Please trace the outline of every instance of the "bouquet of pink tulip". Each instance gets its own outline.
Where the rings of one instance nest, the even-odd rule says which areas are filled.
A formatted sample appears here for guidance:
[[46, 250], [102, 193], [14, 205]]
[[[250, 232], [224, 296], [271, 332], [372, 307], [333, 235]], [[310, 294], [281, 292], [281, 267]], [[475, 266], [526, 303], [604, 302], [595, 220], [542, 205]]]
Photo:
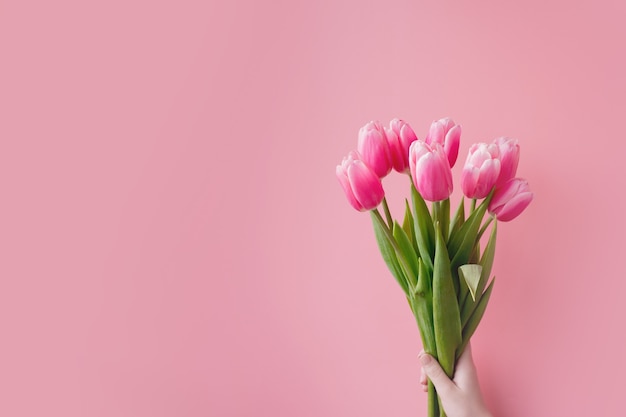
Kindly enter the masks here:
[[[519, 145], [515, 139], [499, 138], [492, 143], [479, 143], [471, 146], [461, 177], [461, 187], [464, 194], [454, 216], [450, 216], [450, 196], [453, 190], [452, 169], [458, 156], [461, 127], [448, 118], [432, 122], [428, 136], [420, 141], [411, 127], [403, 120], [393, 119], [388, 129], [377, 122], [370, 122], [359, 130], [358, 151], [352, 151], [336, 169], [336, 175], [351, 205], [359, 211], [370, 211], [377, 241], [384, 261], [404, 292], [418, 325], [424, 349], [438, 360], [449, 377], [453, 377], [456, 359], [460, 356], [483, 316], [492, 291], [495, 278], [489, 281], [495, 252], [497, 220], [506, 222], [515, 218], [528, 206], [533, 197], [525, 180], [515, 177], [519, 159]], [[402, 224], [392, 218], [381, 181], [393, 169], [409, 176], [411, 184], [410, 200], [405, 198], [405, 211]], [[428, 383], [428, 417], [445, 416], [434, 387]], [[483, 251], [479, 242], [491, 224], [489, 237]], [[465, 211], [465, 196], [471, 200], [469, 211]], [[382, 202], [384, 217], [377, 209]], [[430, 210], [426, 201], [433, 202]]]

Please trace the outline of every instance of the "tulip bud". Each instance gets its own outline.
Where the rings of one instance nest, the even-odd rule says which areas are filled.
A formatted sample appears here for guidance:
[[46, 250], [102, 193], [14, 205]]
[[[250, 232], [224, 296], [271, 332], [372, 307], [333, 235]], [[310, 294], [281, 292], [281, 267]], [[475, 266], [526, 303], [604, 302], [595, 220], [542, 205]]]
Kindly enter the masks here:
[[390, 149], [393, 168], [398, 172], [403, 173], [409, 173], [409, 168], [408, 156], [410, 144], [417, 139], [417, 137], [410, 125], [404, 121], [396, 118], [390, 122], [390, 129], [385, 129]]
[[428, 134], [425, 140], [425, 142], [432, 146], [435, 143], [442, 145], [451, 167], [455, 165], [458, 155], [461, 131], [461, 126], [455, 124], [453, 120], [449, 118], [443, 118], [432, 123]]
[[453, 186], [451, 169], [449, 163], [442, 146], [437, 143], [431, 146], [422, 141], [415, 141], [410, 145], [409, 158], [410, 170], [413, 180], [415, 186], [425, 200], [433, 202], [447, 199], [453, 191]]
[[462, 174], [461, 180], [461, 184], [464, 194], [469, 198], [479, 199], [484, 198], [490, 193], [495, 184], [500, 172], [499, 150], [497, 145], [493, 144], [478, 143], [471, 146], [469, 152]]
[[379, 178], [382, 178], [390, 172], [392, 167], [391, 155], [384, 129], [379, 121], [373, 121], [368, 123], [360, 129], [357, 148], [363, 162], [374, 171]]
[[500, 163], [500, 173], [497, 181], [496, 182], [496, 187], [500, 187], [506, 183], [509, 180], [515, 177], [516, 171], [518, 166], [520, 153], [520, 148], [516, 139], [502, 137], [497, 139], [493, 142], [499, 147]]
[[506, 222], [512, 220], [516, 217], [529, 205], [533, 198], [533, 193], [530, 192], [527, 180], [519, 178], [513, 178], [508, 181], [501, 187], [497, 188], [489, 205], [488, 210], [500, 221]]
[[348, 156], [343, 159], [341, 165], [336, 166], [336, 175], [351, 205], [358, 211], [364, 211], [374, 209], [380, 204], [384, 197], [384, 192], [381, 181], [375, 173], [361, 160], [356, 152], [352, 151]]

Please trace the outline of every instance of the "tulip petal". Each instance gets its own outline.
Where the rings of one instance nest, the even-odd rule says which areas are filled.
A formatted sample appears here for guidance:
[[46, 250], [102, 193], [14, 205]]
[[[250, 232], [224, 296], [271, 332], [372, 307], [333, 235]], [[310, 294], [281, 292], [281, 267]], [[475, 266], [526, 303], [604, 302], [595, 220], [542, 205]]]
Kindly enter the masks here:
[[404, 154], [402, 145], [400, 139], [396, 133], [391, 129], [385, 128], [385, 132], [387, 140], [389, 147], [392, 164], [393, 167], [396, 171], [401, 172], [406, 169], [405, 162], [408, 158], [408, 150], [406, 157]]
[[370, 122], [360, 129], [359, 134], [357, 148], [363, 160], [376, 174], [379, 178], [383, 178], [391, 171], [392, 165], [391, 155], [383, 127], [377, 122]]
[[446, 136], [444, 143], [444, 149], [448, 159], [451, 168], [454, 166], [457, 160], [460, 142], [461, 130], [461, 125], [456, 125], [449, 130]]
[[533, 198], [533, 193], [526, 192], [515, 196], [504, 205], [496, 214], [496, 218], [500, 221], [507, 222], [512, 220], [522, 213], [530, 203]]
[[474, 198], [479, 199], [485, 198], [489, 193], [493, 187], [499, 175], [500, 167], [500, 161], [497, 159], [489, 159], [484, 162], [480, 168], [480, 174], [476, 189], [474, 191]]
[[471, 146], [469, 152], [463, 171], [462, 180], [462, 188], [465, 194], [468, 198], [481, 199], [486, 197], [494, 186], [500, 171], [500, 162], [498, 158], [499, 151], [497, 146], [492, 144], [479, 143]]
[[352, 186], [352, 190], [356, 198], [366, 210], [370, 210], [378, 206], [381, 202], [384, 196], [384, 191], [379, 178], [367, 167], [363, 161], [356, 160], [347, 168], [347, 176]]
[[432, 146], [433, 144], [438, 143], [443, 145], [444, 140], [445, 136], [444, 127], [440, 122], [435, 121], [431, 126], [429, 133], [426, 139], [426, 143]]
[[363, 207], [356, 198], [353, 192], [348, 178], [344, 170], [341, 166], [337, 166], [336, 171], [336, 175], [339, 182], [344, 191], [347, 198], [352, 207], [359, 211], [365, 211]]
[[496, 188], [493, 198], [489, 206], [489, 211], [492, 213], [500, 213], [505, 205], [518, 194], [529, 192], [528, 182], [526, 180], [519, 178], [515, 178], [506, 182], [503, 186]]
[[428, 152], [416, 161], [414, 181], [418, 190], [424, 199], [432, 202], [444, 200], [448, 198], [452, 192], [452, 177], [448, 162], [441, 147], [432, 152]]
[[520, 148], [516, 139], [503, 137], [495, 139], [494, 144], [499, 147], [501, 166], [501, 171], [495, 187], [501, 187], [509, 180], [515, 177], [519, 161], [520, 152]]
[[479, 175], [480, 174], [478, 168], [470, 166], [466, 166], [462, 172], [461, 183], [462, 190], [465, 195], [471, 198], [475, 195], [476, 186], [478, 181]]

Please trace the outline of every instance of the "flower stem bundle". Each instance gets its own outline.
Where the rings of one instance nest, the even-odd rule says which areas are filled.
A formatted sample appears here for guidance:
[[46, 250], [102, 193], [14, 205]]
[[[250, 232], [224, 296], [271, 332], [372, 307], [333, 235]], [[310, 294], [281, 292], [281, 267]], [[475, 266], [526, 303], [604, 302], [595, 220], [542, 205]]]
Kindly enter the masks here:
[[[463, 170], [461, 187], [465, 195], [452, 216], [450, 210], [450, 196], [453, 190], [452, 170], [458, 155], [461, 126], [446, 118], [433, 122], [425, 140], [419, 140], [409, 124], [399, 119], [392, 120], [388, 129], [377, 122], [370, 122], [359, 131], [358, 151], [353, 151], [336, 169], [337, 176], [351, 205], [359, 211], [370, 211], [376, 240], [385, 263], [404, 293], [418, 326], [424, 350], [436, 358], [450, 379], [454, 376], [455, 364], [481, 321], [490, 298], [495, 280], [491, 275], [494, 260], [498, 220], [509, 221], [518, 216], [530, 203], [533, 196], [526, 181], [515, 176], [519, 159], [519, 145], [515, 139], [499, 138], [490, 144], [482, 143], [472, 146]], [[404, 217], [401, 224], [391, 216], [381, 181], [392, 169], [408, 175], [410, 182], [410, 198], [405, 199]], [[428, 384], [428, 417], [445, 416], [433, 384]], [[489, 230], [486, 246], [481, 251], [481, 240]], [[471, 201], [468, 213], [465, 207], [465, 196]], [[383, 215], [377, 208], [383, 205]]]

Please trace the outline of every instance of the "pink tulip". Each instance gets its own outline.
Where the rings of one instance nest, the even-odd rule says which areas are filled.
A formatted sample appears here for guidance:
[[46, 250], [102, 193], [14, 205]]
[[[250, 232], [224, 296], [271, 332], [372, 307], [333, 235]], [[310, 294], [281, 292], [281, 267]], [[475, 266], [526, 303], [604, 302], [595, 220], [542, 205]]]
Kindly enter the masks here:
[[374, 171], [379, 178], [383, 178], [391, 171], [392, 165], [391, 155], [384, 129], [379, 121], [371, 121], [361, 128], [359, 132], [358, 143], [357, 149], [364, 163]]
[[404, 121], [396, 118], [391, 121], [389, 129], [385, 128], [385, 130], [391, 153], [392, 164], [394, 169], [398, 172], [403, 173], [409, 173], [409, 167], [408, 154], [411, 143], [418, 139], [410, 125]]
[[442, 145], [451, 167], [455, 165], [458, 155], [461, 131], [461, 126], [455, 124], [453, 120], [448, 117], [432, 122], [429, 133], [424, 141], [432, 146], [435, 143]]
[[518, 166], [520, 153], [520, 148], [516, 139], [502, 137], [497, 139], [493, 142], [499, 147], [500, 159], [500, 173], [497, 181], [496, 182], [496, 187], [500, 187], [506, 183], [509, 180], [515, 177], [516, 171]]
[[351, 205], [358, 211], [364, 211], [376, 208], [381, 202], [384, 197], [384, 192], [381, 181], [375, 173], [361, 160], [356, 152], [352, 151], [347, 157], [343, 159], [341, 165], [336, 166], [336, 175]]
[[512, 220], [516, 217], [529, 205], [533, 198], [533, 193], [530, 192], [527, 180], [519, 178], [513, 178], [508, 181], [501, 187], [497, 188], [491, 201], [488, 208], [489, 212], [496, 216], [499, 221], [506, 222]]
[[499, 175], [500, 171], [499, 149], [497, 145], [493, 144], [478, 143], [471, 146], [469, 152], [462, 174], [461, 180], [461, 184], [464, 194], [469, 198], [479, 199], [484, 198], [488, 195], [494, 186]]
[[451, 169], [447, 158], [443, 148], [440, 144], [436, 143], [432, 147], [422, 141], [415, 141], [410, 145], [409, 158], [410, 170], [413, 180], [415, 186], [425, 200], [433, 202], [447, 199], [453, 191], [453, 186]]

